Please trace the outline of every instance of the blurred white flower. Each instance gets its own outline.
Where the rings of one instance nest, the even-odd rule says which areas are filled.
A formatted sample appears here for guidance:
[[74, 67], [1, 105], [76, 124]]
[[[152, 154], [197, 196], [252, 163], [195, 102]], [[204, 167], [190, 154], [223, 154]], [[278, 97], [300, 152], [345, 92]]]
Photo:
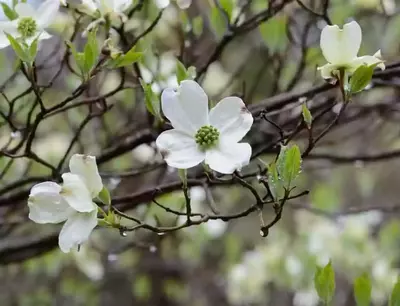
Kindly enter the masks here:
[[293, 276], [297, 276], [301, 274], [303, 271], [303, 266], [301, 262], [298, 257], [293, 255], [290, 255], [286, 257], [285, 262], [285, 267], [288, 273]]
[[[188, 9], [191, 4], [192, 0], [176, 0], [176, 2], [179, 8], [182, 9]], [[154, 0], [157, 7], [161, 9], [163, 9], [167, 7], [170, 3], [172, 1], [168, 0]]]
[[115, 17], [120, 18], [123, 23], [128, 19], [124, 13], [132, 4], [132, 0], [82, 0], [81, 6], [87, 13], [99, 18], [90, 23], [82, 34], [82, 36], [86, 36], [89, 31], [94, 28], [99, 24], [105, 22], [107, 18], [107, 20], [111, 20]]
[[365, 64], [368, 65], [378, 64], [377, 66], [383, 70], [385, 66], [381, 58], [381, 53], [379, 49], [373, 56], [364, 56], [358, 57], [357, 55], [360, 48], [362, 37], [362, 32], [358, 23], [354, 21], [345, 24], [341, 30], [337, 25], [330, 26], [330, 25], [325, 26], [321, 33], [320, 44], [323, 55], [328, 62], [329, 63], [317, 69], [321, 71], [322, 78], [326, 78], [339, 77], [339, 70], [342, 69], [348, 74], [352, 74], [359, 67]]
[[24, 40], [27, 44], [31, 44], [32, 41], [38, 37], [39, 40], [47, 39], [52, 36], [44, 30], [55, 20], [60, 4], [60, 0], [46, 0], [39, 7], [35, 8], [27, 3], [19, 3], [15, 6], [15, 10], [18, 15], [17, 19], [6, 21], [0, 21], [0, 48], [4, 48], [11, 44], [10, 43], [5, 33], [9, 34], [15, 38]]
[[82, 5], [87, 8], [90, 12], [94, 12], [98, 11], [103, 16], [107, 15], [108, 14], [120, 14], [127, 10], [132, 3], [132, 0], [82, 0]]
[[181, 169], [187, 169], [195, 166], [204, 161], [214, 170], [225, 174], [229, 174], [249, 163], [251, 152], [251, 146], [247, 143], [237, 143], [249, 132], [254, 119], [241, 99], [237, 97], [227, 97], [223, 99], [209, 112], [208, 105], [208, 97], [199, 84], [190, 80], [184, 80], [176, 91], [169, 87], [162, 92], [161, 100], [163, 113], [171, 122], [173, 129], [165, 131], [159, 135], [156, 141], [157, 146], [169, 166]]
[[305, 291], [302, 291], [296, 292], [294, 296], [293, 301], [294, 306], [314, 306], [318, 305], [319, 299], [317, 293], [314, 291], [316, 290], [309, 290]]
[[28, 200], [29, 214], [29, 218], [33, 221], [40, 224], [51, 223], [58, 223], [66, 221], [59, 235], [59, 246], [62, 251], [66, 253], [72, 248], [79, 245], [88, 239], [90, 234], [97, 224], [97, 205], [91, 200], [99, 194], [103, 187], [102, 181], [97, 168], [95, 157], [76, 154], [70, 158], [69, 167], [71, 172], [62, 174], [63, 184], [61, 185], [50, 181], [37, 184], [32, 187]]
[[214, 238], [217, 238], [224, 234], [224, 233], [226, 230], [228, 225], [227, 222], [225, 222], [221, 220], [208, 220], [205, 224], [204, 222], [204, 227], [209, 235]]

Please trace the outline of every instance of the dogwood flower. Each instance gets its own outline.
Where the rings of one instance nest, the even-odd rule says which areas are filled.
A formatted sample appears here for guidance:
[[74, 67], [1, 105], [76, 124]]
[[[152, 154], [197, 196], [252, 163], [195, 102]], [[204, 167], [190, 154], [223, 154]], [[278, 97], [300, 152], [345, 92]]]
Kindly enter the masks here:
[[33, 221], [40, 224], [51, 223], [58, 223], [66, 221], [59, 235], [59, 246], [61, 250], [66, 253], [72, 248], [78, 246], [88, 239], [90, 234], [97, 224], [97, 214], [98, 206], [91, 200], [99, 194], [103, 187], [102, 181], [97, 168], [95, 157], [77, 154], [71, 157], [69, 164], [70, 172], [62, 174], [63, 184], [61, 185], [50, 181], [39, 183], [32, 187], [28, 200], [29, 214], [29, 218]]
[[101, 16], [109, 15], [111, 14], [115, 14], [119, 15], [124, 13], [123, 12], [127, 10], [132, 3], [132, 0], [82, 0], [82, 5], [86, 8], [91, 12], [93, 13], [97, 11], [100, 12]]
[[161, 104], [164, 115], [168, 118], [174, 128], [163, 132], [158, 137], [155, 143], [169, 166], [181, 169], [185, 169], [193, 167], [204, 161], [211, 169], [224, 174], [230, 174], [248, 164], [251, 156], [251, 146], [247, 143], [238, 143], [249, 131], [253, 122], [253, 117], [239, 97], [227, 97], [223, 99], [213, 108], [209, 112], [208, 105], [208, 96], [196, 81], [186, 80], [181, 82], [177, 90], [168, 88], [163, 91], [161, 97]]
[[[188, 9], [191, 4], [192, 0], [176, 0], [176, 2], [179, 8], [182, 9]], [[158, 8], [163, 9], [167, 7], [170, 3], [172, 1], [168, 0], [155, 0], [155, 3]]]
[[99, 18], [90, 23], [82, 34], [84, 36], [86, 36], [88, 31], [95, 27], [98, 24], [104, 22], [107, 18], [112, 20], [113, 17], [119, 17], [124, 23], [127, 19], [127, 16], [123, 13], [132, 5], [132, 0], [82, 0], [82, 4], [81, 6], [84, 10], [88, 11], [89, 14], [94, 15]]
[[51, 38], [51, 35], [45, 31], [45, 28], [49, 26], [57, 16], [60, 4], [60, 0], [46, 0], [36, 9], [27, 3], [18, 3], [15, 7], [15, 11], [18, 15], [17, 19], [9, 21], [0, 21], [0, 48], [4, 48], [11, 44], [10, 43], [5, 33], [7, 33], [17, 39], [22, 39], [29, 44], [39, 36], [39, 40]]
[[323, 55], [328, 62], [329, 63], [317, 69], [321, 71], [322, 77], [327, 79], [332, 77], [339, 78], [339, 70], [343, 69], [350, 76], [359, 67], [365, 64], [368, 65], [378, 64], [377, 66], [383, 70], [386, 68], [381, 58], [381, 53], [379, 49], [373, 56], [357, 56], [362, 40], [362, 32], [358, 23], [354, 21], [345, 24], [341, 30], [337, 25], [330, 26], [326, 25], [322, 31], [320, 39], [320, 45]]

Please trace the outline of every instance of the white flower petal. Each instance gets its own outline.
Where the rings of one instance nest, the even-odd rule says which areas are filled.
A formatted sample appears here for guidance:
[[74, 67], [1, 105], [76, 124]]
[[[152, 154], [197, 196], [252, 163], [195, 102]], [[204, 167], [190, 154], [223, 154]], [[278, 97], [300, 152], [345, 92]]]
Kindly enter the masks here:
[[87, 9], [92, 12], [93, 12], [97, 10], [97, 7], [94, 1], [92, 0], [82, 0], [82, 5]]
[[209, 117], [209, 121], [210, 125], [214, 126], [219, 130], [221, 137], [225, 138], [229, 142], [237, 142], [241, 140], [247, 133], [250, 129], [253, 123], [253, 118], [251, 114], [247, 109], [245, 105], [241, 99], [237, 97], [226, 97], [219, 102], [210, 112]]
[[76, 213], [71, 216], [66, 222], [63, 227], [59, 235], [59, 246], [62, 252], [67, 253], [73, 248], [76, 247], [86, 241], [89, 237], [91, 233], [96, 226], [98, 222], [97, 217], [97, 209], [89, 213]]
[[167, 7], [170, 3], [170, 1], [168, 0], [154, 0], [155, 4], [158, 8], [163, 9]]
[[328, 25], [324, 27], [321, 34], [320, 45], [324, 56], [327, 61], [332, 64], [343, 65], [347, 64], [351, 61], [356, 57], [359, 50], [362, 38], [362, 34], [361, 29], [358, 23], [353, 21], [344, 25], [343, 29], [341, 29], [336, 25], [330, 26]]
[[80, 176], [75, 174], [69, 173], [64, 173], [62, 176], [64, 182], [62, 186], [61, 194], [63, 197], [72, 208], [79, 212], [90, 212], [96, 209], [96, 205], [93, 203], [91, 195], [87, 188], [85, 183]]
[[180, 9], [186, 9], [190, 7], [192, 0], [177, 0], [176, 2]]
[[128, 9], [131, 5], [132, 4], [132, 0], [114, 0], [114, 11], [117, 12], [123, 12]]
[[321, 71], [321, 76], [325, 79], [329, 79], [334, 77], [333, 74], [337, 73], [338, 66], [334, 64], [327, 64], [321, 67], [316, 68]]
[[31, 17], [35, 19], [36, 21], [36, 12], [35, 10], [30, 4], [26, 3], [19, 3], [15, 6], [15, 10], [19, 17], [19, 18], [24, 17]]
[[60, 2], [56, 0], [48, 0], [46, 1], [45, 1], [38, 7], [37, 12], [37, 20], [38, 24], [41, 29], [48, 27], [55, 19], [59, 10], [60, 4]]
[[0, 49], [4, 48], [10, 45], [10, 43], [8, 39], [5, 34], [5, 33], [9, 34], [15, 38], [17, 38], [21, 35], [18, 33], [17, 26], [17, 20], [13, 20], [15, 21], [0, 21]]
[[224, 174], [231, 174], [236, 170], [240, 170], [244, 166], [248, 164], [251, 156], [251, 146], [247, 143], [224, 143], [220, 142], [219, 146], [206, 152], [206, 156], [205, 161], [213, 170]]
[[156, 141], [156, 145], [162, 154], [166, 162], [169, 166], [174, 167], [180, 169], [185, 169], [190, 168], [197, 165], [203, 161], [205, 157], [205, 153], [199, 150], [195, 141], [195, 140], [184, 133], [180, 131], [174, 129], [172, 130], [165, 131], [159, 135]]
[[69, 166], [71, 173], [79, 175], [84, 181], [88, 190], [90, 191], [92, 198], [95, 198], [99, 193], [102, 190], [103, 186], [102, 180], [99, 174], [96, 162], [96, 158], [93, 156], [79, 154], [75, 154], [70, 158]]
[[200, 127], [208, 124], [208, 98], [202, 87], [194, 81], [187, 80], [182, 81], [177, 91], [174, 91], [171, 87], [164, 90], [161, 97], [162, 109], [165, 116], [170, 120], [173, 127], [189, 134], [194, 135]]
[[362, 65], [368, 65], [379, 64], [376, 66], [383, 70], [385, 69], [385, 67], [384, 63], [380, 57], [380, 51], [379, 51], [372, 56], [364, 56], [358, 57], [351, 62], [351, 67], [350, 71], [351, 73], [355, 71], [356, 69]]
[[59, 223], [66, 220], [74, 211], [60, 195], [61, 186], [53, 182], [44, 182], [34, 185], [32, 188], [28, 200], [29, 214], [29, 218], [33, 221], [37, 223]]

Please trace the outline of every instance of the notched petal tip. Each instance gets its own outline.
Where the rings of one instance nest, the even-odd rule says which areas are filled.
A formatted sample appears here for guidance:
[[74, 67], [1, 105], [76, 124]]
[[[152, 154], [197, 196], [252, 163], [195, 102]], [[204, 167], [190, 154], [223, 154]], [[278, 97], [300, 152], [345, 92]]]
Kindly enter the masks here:
[[247, 105], [242, 104], [244, 105], [241, 107], [241, 113], [244, 114], [251, 114], [251, 113], [246, 106]]

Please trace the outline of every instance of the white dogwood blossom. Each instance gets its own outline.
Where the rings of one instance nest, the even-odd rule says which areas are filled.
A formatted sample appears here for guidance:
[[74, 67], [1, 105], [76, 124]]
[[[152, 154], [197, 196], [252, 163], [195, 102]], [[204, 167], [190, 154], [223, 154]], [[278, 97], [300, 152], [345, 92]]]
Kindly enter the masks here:
[[108, 14], [121, 14], [129, 8], [132, 4], [132, 0], [82, 0], [82, 5], [87, 8], [90, 12], [94, 12], [99, 11], [102, 16], [104, 16]]
[[[182, 9], [188, 9], [191, 4], [192, 0], [176, 0], [176, 2], [179, 8]], [[154, 0], [157, 7], [161, 9], [163, 9], [167, 7], [170, 3], [172, 1], [168, 0]]]
[[22, 39], [29, 44], [39, 36], [39, 40], [51, 38], [51, 35], [44, 30], [55, 20], [60, 4], [60, 0], [46, 0], [39, 7], [35, 8], [30, 5], [31, 4], [20, 2], [15, 7], [15, 11], [18, 15], [17, 19], [6, 21], [0, 21], [0, 48], [4, 48], [11, 44], [10, 43], [5, 33], [9, 34], [17, 39]]
[[40, 224], [51, 223], [58, 223], [66, 221], [59, 235], [59, 246], [62, 251], [66, 253], [72, 248], [78, 246], [88, 239], [91, 232], [96, 226], [98, 222], [97, 213], [98, 208], [92, 199], [98, 196], [103, 187], [102, 181], [97, 168], [95, 157], [78, 154], [76, 154], [71, 157], [69, 164], [70, 172], [62, 174], [63, 183], [60, 185], [50, 181], [39, 183], [32, 187], [28, 200], [29, 214], [29, 218], [33, 221]]
[[127, 20], [127, 16], [123, 13], [132, 5], [132, 0], [82, 0], [81, 6], [88, 14], [92, 15], [97, 19], [90, 23], [82, 34], [85, 37], [89, 31], [99, 24], [104, 22], [107, 20], [113, 20], [114, 17], [119, 18], [124, 22]]
[[358, 23], [354, 21], [345, 24], [341, 30], [337, 25], [330, 26], [326, 25], [322, 31], [320, 39], [320, 45], [323, 55], [328, 62], [329, 63], [317, 69], [321, 71], [322, 77], [327, 79], [334, 77], [339, 78], [339, 70], [342, 69], [350, 76], [359, 67], [365, 64], [370, 65], [377, 64], [377, 66], [383, 70], [385, 66], [381, 58], [381, 53], [379, 49], [373, 56], [357, 56], [362, 40], [362, 32]]
[[208, 103], [208, 96], [196, 81], [186, 80], [181, 82], [177, 90], [168, 87], [162, 92], [161, 101], [163, 113], [171, 122], [173, 129], [165, 131], [159, 135], [156, 141], [157, 146], [169, 166], [181, 169], [186, 169], [195, 166], [204, 161], [211, 169], [224, 174], [230, 174], [248, 164], [251, 156], [251, 146], [247, 143], [238, 143], [250, 129], [253, 123], [253, 117], [239, 97], [227, 97], [223, 99], [213, 108], [209, 112]]

